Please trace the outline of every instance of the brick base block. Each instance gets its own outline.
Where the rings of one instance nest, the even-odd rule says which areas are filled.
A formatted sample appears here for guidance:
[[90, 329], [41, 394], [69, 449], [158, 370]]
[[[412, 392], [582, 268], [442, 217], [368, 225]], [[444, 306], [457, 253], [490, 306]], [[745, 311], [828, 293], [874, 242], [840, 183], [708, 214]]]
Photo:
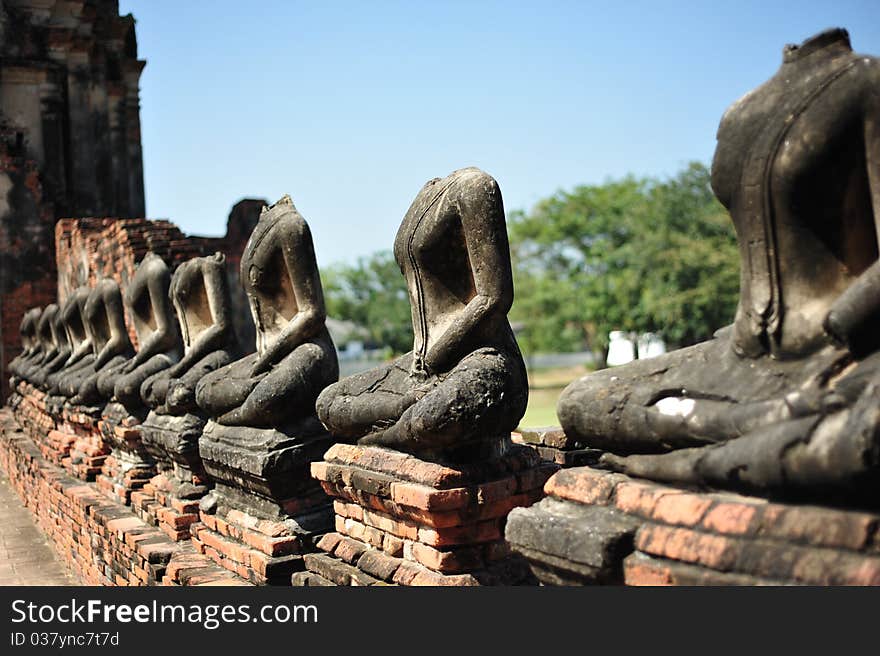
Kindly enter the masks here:
[[18, 423], [33, 440], [46, 460], [63, 467], [71, 476], [86, 481], [94, 481], [104, 462], [104, 457], [110, 450], [103, 442], [98, 426], [100, 415], [100, 408], [71, 406], [65, 397], [50, 396], [28, 383], [22, 381], [17, 388], [16, 397], [10, 404]]
[[514, 445], [502, 459], [455, 468], [424, 461], [409, 455], [385, 449], [337, 444], [326, 453], [324, 461], [312, 463], [312, 474], [334, 500], [336, 532], [324, 536], [317, 546], [325, 553], [304, 556], [307, 573], [293, 575], [293, 585], [372, 585], [377, 584], [422, 585], [505, 585], [527, 583], [533, 580], [521, 559], [511, 554], [502, 538], [507, 514], [515, 507], [530, 505], [542, 497], [542, 485], [558, 467], [542, 462], [532, 449]]
[[23, 499], [43, 531], [71, 572], [85, 585], [131, 585], [140, 586], [163, 585], [251, 585], [248, 581], [218, 566], [187, 542], [174, 542], [162, 532], [134, 515], [130, 509], [100, 493], [96, 485], [73, 478], [62, 468], [44, 458], [34, 441], [21, 430], [7, 407], [0, 411], [0, 463], [6, 472], [12, 486]]
[[566, 435], [561, 427], [555, 426], [523, 429], [512, 433], [511, 437], [514, 443], [527, 446], [535, 450], [543, 460], [557, 464], [564, 468], [595, 464], [602, 453], [600, 450], [589, 448]]
[[560, 471], [545, 484], [548, 497], [530, 508], [513, 510], [508, 520], [506, 536], [513, 549], [528, 559], [536, 576], [547, 584], [624, 583], [628, 585], [880, 585], [880, 514], [826, 507], [776, 502], [729, 493], [698, 492], [631, 478], [620, 474], [583, 467]]
[[277, 520], [261, 519], [241, 511], [232, 509], [224, 513], [210, 514], [201, 510], [199, 517], [200, 521], [189, 526], [192, 542], [198, 552], [205, 555], [218, 565], [257, 585], [290, 585], [291, 575], [304, 569], [304, 554], [315, 551], [315, 544], [330, 528], [332, 521], [332, 510], [326, 503], [296, 516]]
[[[23, 429], [35, 439], [39, 436], [46, 436], [57, 427], [56, 417], [60, 417], [60, 412], [54, 414], [50, 409], [52, 399], [43, 392], [27, 382], [20, 381], [7, 404], [14, 412]], [[51, 450], [46, 452], [48, 458], [52, 459]]]
[[111, 498], [125, 505], [130, 505], [132, 493], [143, 488], [157, 473], [155, 464], [142, 444], [138, 418], [129, 415], [123, 406], [112, 401], [105, 406], [98, 428], [104, 445], [110, 448], [110, 454], [105, 459], [101, 468], [101, 472], [96, 478], [97, 487]]
[[146, 522], [157, 527], [174, 541], [190, 540], [190, 525], [199, 520], [199, 499], [182, 499], [174, 495], [179, 486], [166, 474], [159, 474], [151, 479], [141, 490], [131, 492], [130, 499], [133, 512]]
[[[59, 431], [54, 431], [64, 441], [73, 438], [68, 452], [68, 456], [62, 459], [62, 464], [69, 474], [83, 481], [95, 481], [105, 465], [110, 450], [102, 440], [100, 433], [87, 436], [76, 437]], [[50, 440], [54, 437], [50, 433]]]

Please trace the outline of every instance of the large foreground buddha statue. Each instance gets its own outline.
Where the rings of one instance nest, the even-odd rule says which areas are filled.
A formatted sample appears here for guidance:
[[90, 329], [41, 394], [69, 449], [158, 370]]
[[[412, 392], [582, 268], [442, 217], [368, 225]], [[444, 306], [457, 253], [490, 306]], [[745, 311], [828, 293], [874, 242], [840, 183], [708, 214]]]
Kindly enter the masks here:
[[734, 323], [707, 342], [657, 357], [588, 375], [570, 385], [559, 399], [558, 414], [566, 433], [609, 453], [600, 462], [613, 469], [654, 479], [698, 483], [756, 491], [814, 492], [821, 490], [848, 492], [878, 485], [880, 402], [878, 369], [880, 340], [880, 263], [877, 256], [880, 227], [880, 60], [853, 53], [846, 30], [834, 29], [784, 49], [782, 67], [771, 79], [733, 104], [722, 118], [712, 170], [712, 189], [733, 218], [741, 254], [740, 299]]
[[524, 363], [507, 319], [513, 299], [511, 267], [502, 196], [495, 179], [477, 168], [465, 168], [426, 183], [406, 213], [395, 240], [394, 253], [406, 281], [410, 298], [414, 336], [413, 350], [389, 364], [346, 378], [324, 390], [316, 405], [321, 419], [335, 437], [407, 452], [430, 460], [457, 461], [486, 458], [502, 454], [526, 408], [528, 388]]

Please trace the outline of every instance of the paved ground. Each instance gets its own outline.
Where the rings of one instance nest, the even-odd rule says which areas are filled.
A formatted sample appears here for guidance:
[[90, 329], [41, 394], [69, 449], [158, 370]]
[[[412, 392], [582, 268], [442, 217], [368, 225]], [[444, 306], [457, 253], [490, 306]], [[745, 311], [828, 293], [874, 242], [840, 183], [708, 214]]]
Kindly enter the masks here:
[[0, 468], [0, 585], [6, 586], [15, 585], [40, 586], [79, 585], [78, 581], [68, 574], [65, 567], [57, 558], [52, 548], [15, 491], [11, 487], [5, 473]]

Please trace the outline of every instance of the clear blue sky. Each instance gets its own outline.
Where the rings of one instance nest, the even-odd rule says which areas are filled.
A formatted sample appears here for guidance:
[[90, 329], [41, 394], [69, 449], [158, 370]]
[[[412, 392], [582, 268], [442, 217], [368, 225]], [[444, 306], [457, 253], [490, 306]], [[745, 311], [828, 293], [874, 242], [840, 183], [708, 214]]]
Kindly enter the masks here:
[[173, 219], [187, 233], [222, 235], [230, 207], [243, 196], [275, 200], [288, 192], [312, 228], [320, 266], [390, 248], [402, 216], [425, 180], [464, 166], [478, 165], [499, 180], [507, 209], [526, 209], [555, 190], [627, 175], [671, 176], [689, 160], [711, 161], [716, 127], [726, 106], [777, 71], [784, 43], [798, 42], [827, 27], [847, 27], [856, 51], [880, 56], [880, 0], [676, 2], [446, 1], [357, 2], [120, 0], [120, 11], [136, 16], [140, 56], [149, 62], [141, 78], [141, 110], [148, 217]]

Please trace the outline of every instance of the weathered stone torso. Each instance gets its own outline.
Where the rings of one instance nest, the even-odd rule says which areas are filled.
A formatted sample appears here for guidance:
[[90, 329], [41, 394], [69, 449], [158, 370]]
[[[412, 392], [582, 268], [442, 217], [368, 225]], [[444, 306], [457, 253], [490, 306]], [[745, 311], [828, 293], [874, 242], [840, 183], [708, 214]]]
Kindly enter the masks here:
[[[457, 170], [444, 179], [436, 178], [428, 182], [418, 194], [404, 217], [394, 242], [394, 255], [406, 280], [410, 299], [414, 337], [413, 353], [422, 359], [460, 315], [462, 311], [477, 294], [473, 267], [482, 265], [469, 260], [467, 239], [485, 239], [487, 235], [473, 234], [466, 237], [462, 223], [461, 194], [469, 192], [468, 184], [483, 174], [476, 168]], [[517, 348], [505, 314], [499, 313], [490, 317], [465, 335], [460, 350], [462, 356], [480, 347], [490, 346], [504, 351]]]
[[263, 354], [268, 346], [275, 341], [281, 332], [299, 310], [291, 279], [284, 260], [283, 247], [284, 235], [292, 231], [302, 231], [304, 227], [303, 219], [296, 213], [274, 214], [271, 210], [262, 215], [247, 244], [241, 260], [241, 279], [249, 301], [256, 328], [256, 350], [259, 355]]
[[878, 257], [877, 238], [871, 207], [864, 141], [864, 111], [869, 91], [880, 82], [880, 61], [854, 54], [843, 40], [832, 40], [787, 51], [785, 63], [773, 78], [739, 100], [726, 113], [718, 130], [718, 143], [713, 163], [712, 182], [716, 195], [729, 210], [737, 230], [741, 254], [741, 298], [736, 320], [734, 347], [751, 357], [769, 352], [783, 358], [809, 353], [826, 342], [822, 324], [833, 302]]

